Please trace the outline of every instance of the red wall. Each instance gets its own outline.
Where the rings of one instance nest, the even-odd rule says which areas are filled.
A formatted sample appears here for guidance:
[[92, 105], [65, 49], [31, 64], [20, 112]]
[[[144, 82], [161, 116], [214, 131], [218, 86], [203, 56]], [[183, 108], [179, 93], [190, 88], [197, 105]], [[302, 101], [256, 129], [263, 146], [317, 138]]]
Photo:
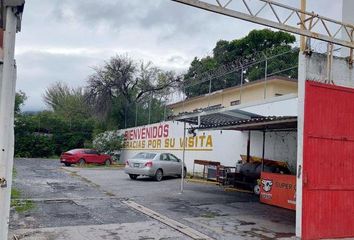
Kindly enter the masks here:
[[303, 189], [302, 234], [303, 239], [335, 238], [340, 237], [354, 237], [354, 89], [335, 86], [307, 81], [305, 95], [304, 147], [303, 164]]

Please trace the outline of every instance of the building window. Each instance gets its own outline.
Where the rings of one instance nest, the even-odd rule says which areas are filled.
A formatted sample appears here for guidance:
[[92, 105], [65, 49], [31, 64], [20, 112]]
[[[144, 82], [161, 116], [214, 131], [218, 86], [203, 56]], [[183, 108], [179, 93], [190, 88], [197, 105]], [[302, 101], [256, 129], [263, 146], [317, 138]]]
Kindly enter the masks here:
[[240, 104], [240, 100], [234, 100], [236, 101], [231, 101], [230, 104], [231, 106], [238, 105]]
[[275, 97], [283, 96], [283, 94], [277, 93], [275, 93]]

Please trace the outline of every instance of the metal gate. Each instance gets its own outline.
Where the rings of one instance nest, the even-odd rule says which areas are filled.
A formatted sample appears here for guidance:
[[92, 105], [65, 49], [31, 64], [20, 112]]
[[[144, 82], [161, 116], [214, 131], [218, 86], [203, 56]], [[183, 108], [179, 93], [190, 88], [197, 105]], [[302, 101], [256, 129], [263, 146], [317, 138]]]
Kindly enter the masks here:
[[305, 97], [303, 171], [302, 216], [302, 239], [308, 239], [333, 238], [340, 237], [354, 237], [354, 89], [307, 81], [306, 86]]

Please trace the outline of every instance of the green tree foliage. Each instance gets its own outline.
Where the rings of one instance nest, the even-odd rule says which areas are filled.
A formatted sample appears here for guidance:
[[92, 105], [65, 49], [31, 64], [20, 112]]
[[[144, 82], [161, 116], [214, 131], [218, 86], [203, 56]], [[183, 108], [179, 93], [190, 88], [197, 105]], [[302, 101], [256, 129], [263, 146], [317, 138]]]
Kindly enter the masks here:
[[[97, 118], [107, 123], [108, 129], [113, 128], [122, 128], [134, 126], [136, 121], [136, 112], [139, 112], [140, 119], [143, 115], [146, 121], [148, 117], [142, 112], [148, 112], [148, 108], [152, 111], [163, 112], [163, 106], [166, 98], [174, 88], [180, 84], [180, 78], [175, 76], [174, 72], [168, 71], [164, 71], [154, 66], [150, 63], [137, 62], [131, 59], [127, 56], [118, 56], [113, 57], [102, 66], [94, 68], [96, 72], [89, 77], [87, 89], [87, 102], [94, 107], [94, 113]], [[149, 106], [149, 101], [154, 103]]]
[[22, 115], [16, 118], [15, 123], [15, 155], [23, 157], [49, 157], [55, 155], [59, 155], [63, 152], [75, 148], [81, 148], [85, 147], [85, 142], [92, 139], [94, 124], [93, 119], [69, 119], [49, 111], [44, 111], [34, 115]]
[[[214, 91], [228, 87], [239, 85], [241, 81], [241, 71], [228, 73], [213, 80], [210, 87], [209, 81], [197, 84], [192, 84], [203, 81], [202, 77], [202, 73], [218, 69], [221, 66], [234, 61], [240, 58], [244, 58], [258, 52], [264, 52], [267, 56], [286, 52], [292, 50], [292, 45], [296, 40], [293, 35], [279, 31], [277, 32], [267, 29], [262, 30], [253, 30], [246, 36], [240, 39], [229, 41], [222, 40], [218, 41], [213, 51], [213, 56], [209, 56], [201, 59], [195, 58], [192, 62], [187, 72], [184, 76], [185, 81], [185, 85], [190, 85], [183, 90], [188, 97], [198, 96], [209, 92], [209, 86], [213, 92]], [[287, 69], [296, 65], [298, 61], [298, 55], [296, 50], [291, 53], [277, 57], [268, 61], [268, 66], [267, 71], [269, 75], [276, 72]], [[257, 80], [263, 78], [265, 74], [265, 62], [245, 68], [244, 71], [244, 79], [251, 81]], [[284, 72], [288, 77], [297, 78], [297, 69]]]
[[55, 149], [55, 143], [51, 135], [47, 134], [42, 134], [36, 131], [36, 122], [33, 116], [27, 115], [21, 115], [15, 118], [15, 155], [18, 157], [49, 157], [54, 155]]
[[91, 109], [85, 100], [85, 93], [82, 87], [75, 88], [71, 88], [66, 84], [62, 82], [58, 82], [46, 89], [44, 96], [43, 94], [43, 99], [47, 106], [57, 114], [67, 118], [82, 119], [87, 118], [91, 116]]
[[16, 91], [15, 100], [15, 107], [14, 112], [15, 110], [15, 115], [17, 115], [21, 113], [21, 108], [24, 104], [27, 99], [27, 97], [25, 93], [21, 91], [17, 92]]

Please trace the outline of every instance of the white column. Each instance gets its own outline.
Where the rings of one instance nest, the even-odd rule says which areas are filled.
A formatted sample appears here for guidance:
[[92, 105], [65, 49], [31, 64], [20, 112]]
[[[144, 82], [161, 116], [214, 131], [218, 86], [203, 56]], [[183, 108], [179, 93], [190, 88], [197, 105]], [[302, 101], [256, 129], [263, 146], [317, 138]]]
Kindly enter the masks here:
[[297, 171], [296, 176], [297, 178], [296, 185], [296, 236], [301, 239], [302, 227], [302, 189], [303, 183], [302, 179], [303, 165], [303, 140], [304, 114], [305, 92], [305, 84], [307, 76], [307, 57], [301, 51], [299, 54], [298, 81], [298, 118], [297, 141], [298, 141], [297, 148]]
[[4, 56], [2, 68], [3, 68], [2, 75], [0, 78], [1, 83], [0, 94], [0, 178], [6, 179], [7, 185], [0, 189], [0, 239], [7, 239], [8, 231], [11, 188], [13, 163], [14, 147], [14, 117], [15, 87], [15, 72], [14, 61], [15, 41], [17, 22], [17, 18], [14, 13], [12, 7], [6, 7], [6, 28], [4, 34]]

